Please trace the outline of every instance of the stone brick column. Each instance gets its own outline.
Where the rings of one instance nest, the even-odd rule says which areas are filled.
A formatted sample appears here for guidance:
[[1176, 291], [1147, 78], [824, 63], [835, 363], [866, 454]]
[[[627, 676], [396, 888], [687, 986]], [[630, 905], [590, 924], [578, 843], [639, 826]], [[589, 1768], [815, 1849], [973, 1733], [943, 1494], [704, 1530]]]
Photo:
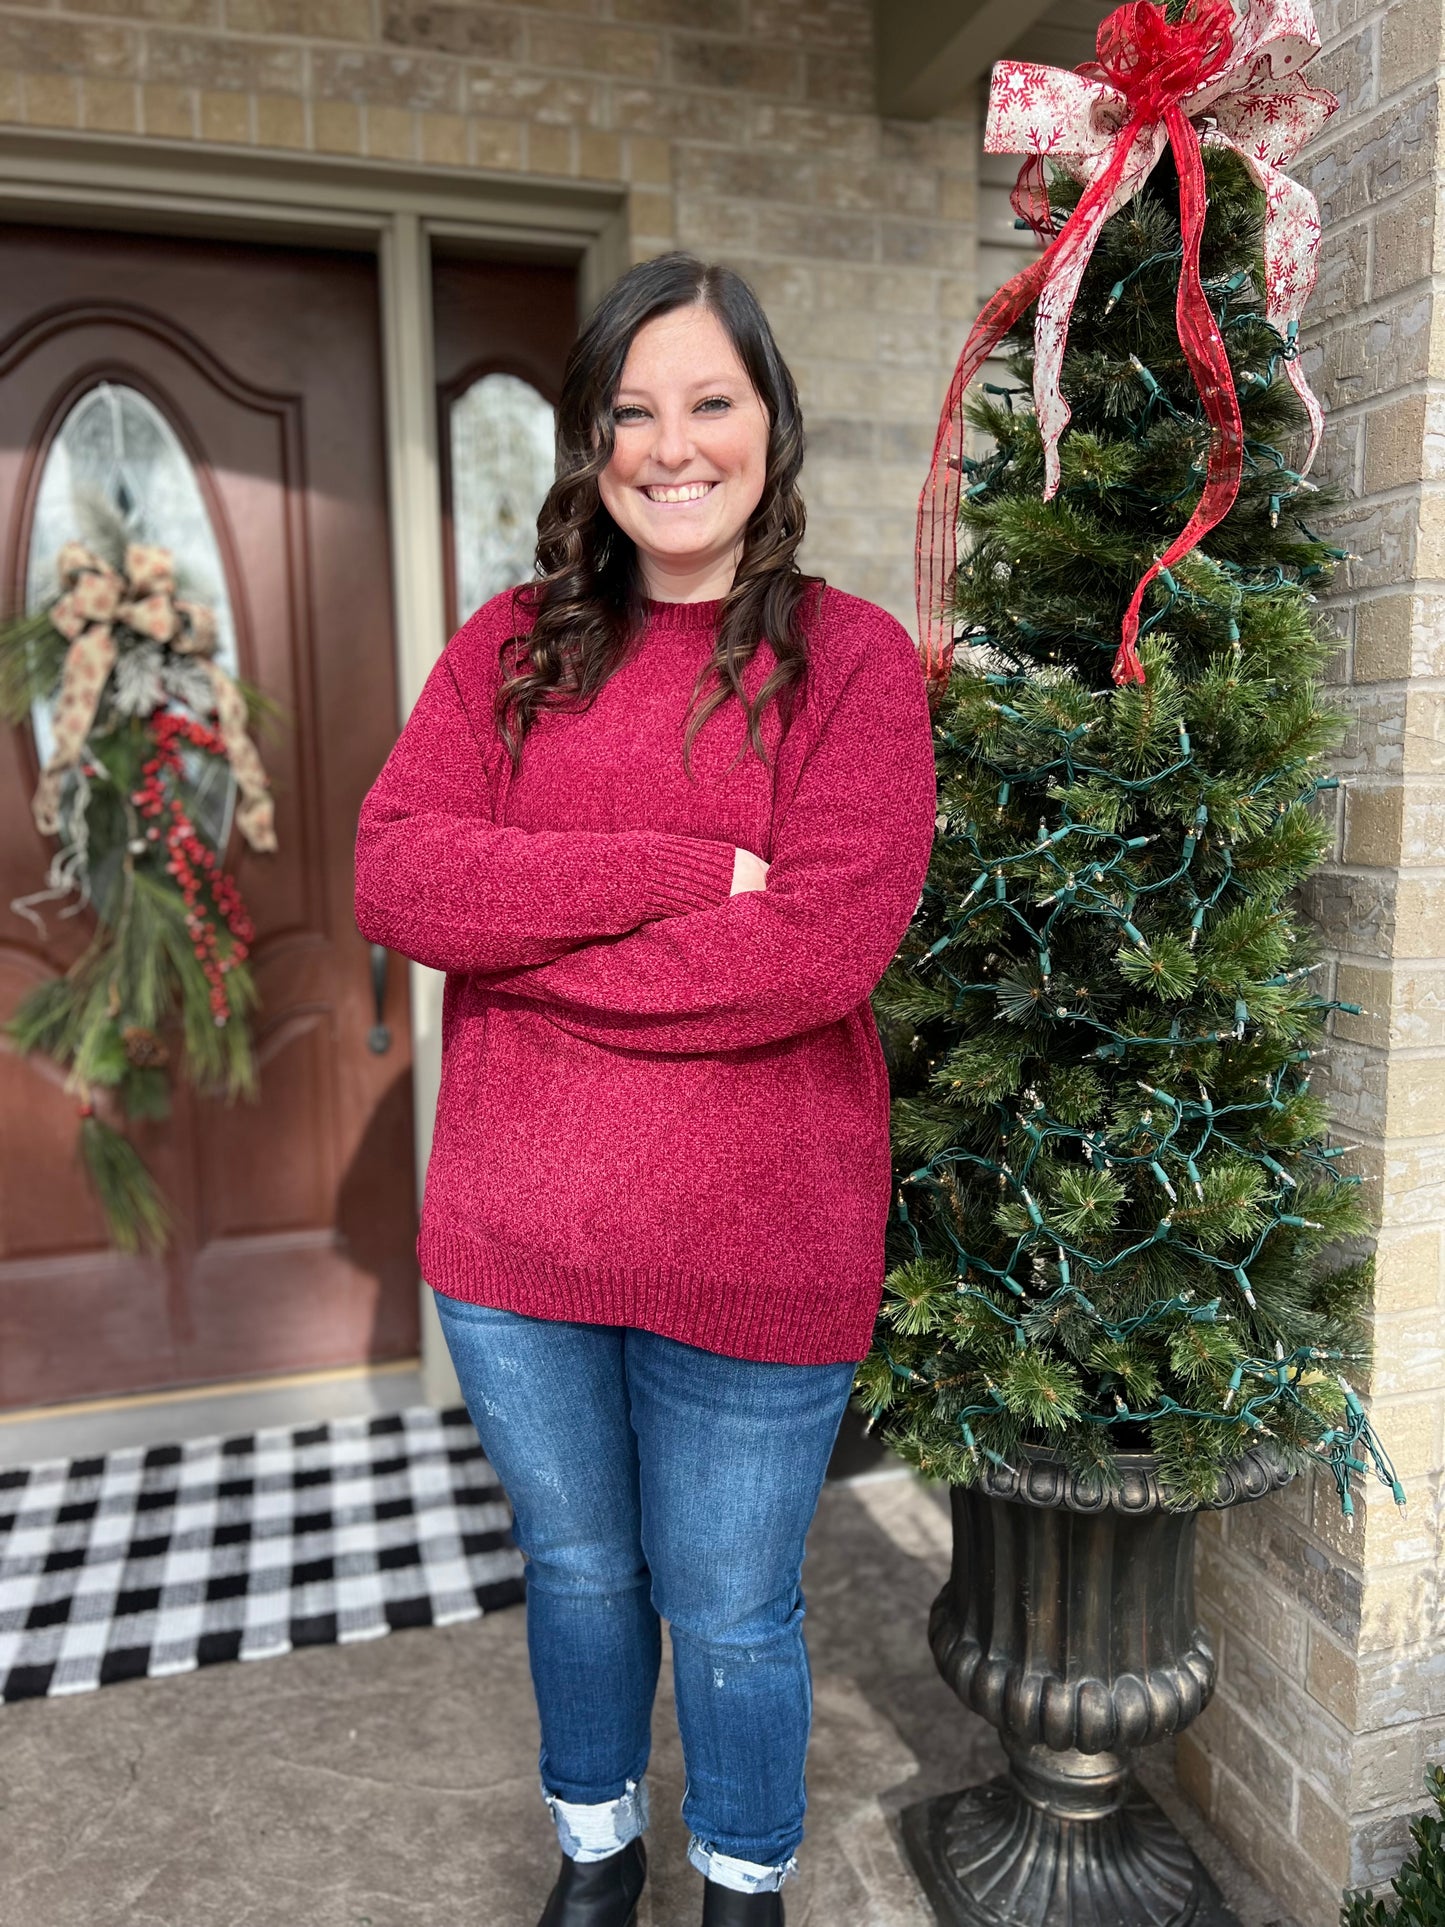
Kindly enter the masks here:
[[1440, 1258], [1445, 1215], [1445, 283], [1445, 227], [1440, 217], [1442, 0], [1316, 0], [1327, 49], [1312, 71], [1342, 97], [1342, 108], [1301, 169], [1319, 196], [1324, 224], [1323, 268], [1306, 351], [1331, 424], [1321, 468], [1354, 498], [1321, 521], [1359, 558], [1342, 571], [1330, 611], [1342, 637], [1337, 694], [1352, 723], [1339, 763], [1335, 855], [1308, 894], [1339, 996], [1362, 1005], [1364, 1016], [1338, 1019], [1320, 1078], [1378, 1224], [1371, 1410], [1408, 1490], [1408, 1515], [1401, 1519], [1382, 1486], [1365, 1481], [1353, 1532], [1346, 1529], [1329, 1476], [1301, 1480], [1277, 1499], [1206, 1521], [1200, 1560], [1201, 1607], [1221, 1650], [1217, 1700], [1179, 1745], [1179, 1779], [1220, 1833], [1306, 1927], [1336, 1927], [1341, 1889], [1388, 1881], [1407, 1844], [1408, 1819], [1424, 1807], [1423, 1769], [1445, 1755], [1445, 1596], [1441, 1583], [1440, 1475], [1445, 1464], [1445, 1306]]

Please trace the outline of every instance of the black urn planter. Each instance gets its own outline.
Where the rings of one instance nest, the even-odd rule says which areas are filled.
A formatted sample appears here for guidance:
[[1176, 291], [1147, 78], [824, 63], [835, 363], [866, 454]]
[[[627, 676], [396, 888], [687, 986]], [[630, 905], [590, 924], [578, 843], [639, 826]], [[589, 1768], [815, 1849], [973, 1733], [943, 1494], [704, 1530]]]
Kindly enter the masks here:
[[[1151, 1454], [1121, 1454], [1122, 1485], [1109, 1495], [1096, 1475], [1076, 1475], [1052, 1456], [1025, 1452], [1016, 1473], [988, 1464], [978, 1486], [952, 1490], [954, 1549], [951, 1574], [931, 1609], [930, 1642], [939, 1670], [961, 1700], [997, 1728], [1009, 1759], [1009, 1773], [993, 1782], [911, 1806], [901, 1816], [906, 1848], [938, 1918], [950, 1927], [1222, 1927], [1231, 1921], [1212, 1882], [1157, 1805], [1132, 1783], [1138, 1751], [1182, 1729], [1202, 1711], [1213, 1691], [1216, 1660], [1195, 1614], [1193, 1573], [1197, 1512], [1165, 1506]], [[1271, 1452], [1257, 1447], [1230, 1466], [1216, 1508], [1264, 1497], [1292, 1476]]]

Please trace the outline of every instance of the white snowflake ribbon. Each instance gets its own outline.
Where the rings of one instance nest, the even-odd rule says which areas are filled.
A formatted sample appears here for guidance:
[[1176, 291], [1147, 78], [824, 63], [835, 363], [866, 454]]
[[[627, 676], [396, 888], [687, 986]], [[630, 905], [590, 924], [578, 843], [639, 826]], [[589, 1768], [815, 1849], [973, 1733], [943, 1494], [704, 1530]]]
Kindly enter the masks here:
[[[1177, 103], [1206, 144], [1228, 148], [1238, 154], [1265, 193], [1265, 318], [1292, 344], [1317, 274], [1320, 227], [1315, 197], [1282, 171], [1339, 105], [1333, 95], [1313, 88], [1298, 71], [1319, 51], [1319, 35], [1307, 0], [1251, 0], [1238, 19], [1226, 68]], [[1103, 174], [1133, 113], [1126, 94], [1087, 67], [1077, 72], [1022, 61], [1002, 60], [993, 69], [984, 144], [989, 153], [1022, 153], [1055, 160], [1086, 185]], [[1104, 222], [1132, 198], [1157, 163], [1169, 139], [1165, 124], [1159, 119], [1136, 130], [1127, 164], [1112, 194], [1090, 215], [1089, 232], [1039, 296], [1035, 328], [1034, 394], [1045, 454], [1045, 500], [1059, 485], [1058, 443], [1071, 415], [1060, 381], [1069, 319], [1094, 243]], [[1308, 414], [1311, 437], [1300, 473], [1308, 472], [1318, 450], [1324, 415], [1294, 354], [1285, 369]]]
[[[1044, 453], [1046, 501], [1060, 486], [1059, 442], [1071, 414], [1061, 381], [1069, 324], [1081, 281], [1103, 226], [1141, 187], [1168, 146], [1178, 167], [1182, 246], [1176, 314], [1180, 341], [1211, 434], [1204, 486], [1186, 525], [1141, 576], [1123, 616], [1113, 675], [1120, 684], [1144, 680], [1136, 646], [1143, 595], [1158, 573], [1197, 545], [1234, 505], [1242, 473], [1243, 432], [1236, 386], [1220, 327], [1200, 280], [1199, 258], [1206, 197], [1201, 144], [1224, 145], [1237, 153], [1265, 193], [1265, 317], [1285, 342], [1284, 365], [1309, 419], [1310, 437], [1302, 474], [1315, 459], [1323, 416], [1297, 359], [1298, 322], [1316, 276], [1320, 227], [1313, 196], [1282, 169], [1339, 104], [1300, 75], [1320, 44], [1308, 0], [1190, 0], [1173, 16], [1153, 0], [1129, 0], [1100, 24], [1096, 59], [1073, 71], [1005, 60], [994, 68], [985, 137], [987, 151], [1027, 153], [1014, 200], [1048, 244], [987, 301], [965, 342], [941, 413], [931, 466], [919, 503], [916, 574], [925, 675], [933, 687], [947, 679], [953, 648], [950, 596], [957, 559], [957, 522], [965, 454], [964, 393], [975, 374], [1032, 303], [1036, 304], [1034, 394]], [[1044, 158], [1058, 162], [1083, 184], [1079, 202], [1057, 234], [1034, 214]]]

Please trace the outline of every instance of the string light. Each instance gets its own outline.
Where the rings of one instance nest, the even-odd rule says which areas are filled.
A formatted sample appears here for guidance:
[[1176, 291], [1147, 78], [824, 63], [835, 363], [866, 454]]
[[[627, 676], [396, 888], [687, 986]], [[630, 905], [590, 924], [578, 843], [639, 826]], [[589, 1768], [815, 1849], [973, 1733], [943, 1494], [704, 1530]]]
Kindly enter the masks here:
[[[972, 1462], [1006, 1465], [1008, 1438], [1051, 1428], [1028, 1411], [1057, 1396], [1046, 1367], [1087, 1359], [1066, 1422], [1105, 1441], [1177, 1420], [1236, 1439], [1273, 1438], [1327, 1466], [1348, 1519], [1351, 1474], [1372, 1470], [1402, 1506], [1405, 1493], [1346, 1373], [1359, 1358], [1339, 1344], [1282, 1343], [1270, 1329], [1281, 1264], [1349, 1224], [1341, 1150], [1308, 1127], [1310, 1046], [1328, 1015], [1360, 1007], [1316, 991], [1282, 924], [1283, 965], [1202, 986], [1230, 917], [1280, 918], [1285, 889], [1260, 885], [1261, 839], [1285, 835], [1338, 780], [1313, 769], [1320, 745], [1309, 734], [1261, 771], [1228, 773], [1210, 740], [1218, 721], [1167, 679], [1173, 624], [1202, 637], [1222, 702], [1280, 700], [1251, 638], [1270, 599], [1303, 598], [1347, 552], [1316, 537], [1292, 507], [1312, 487], [1266, 439], [1247, 438], [1241, 508], [1275, 531], [1288, 519], [1305, 537], [1282, 562], [1197, 553], [1156, 578], [1141, 634], [1158, 638], [1144, 690], [1090, 689], [1091, 665], [1117, 647], [1105, 610], [1095, 632], [1062, 607], [1056, 624], [1030, 622], [1005, 544], [983, 547], [976, 603], [1001, 613], [961, 635], [948, 695], [935, 722], [941, 778], [935, 860], [892, 980], [898, 1007], [919, 1032], [924, 1011], [959, 1023], [958, 1047], [930, 1059], [928, 1082], [948, 1112], [928, 1111], [916, 1130], [939, 1145], [896, 1179], [895, 1227], [914, 1258], [890, 1272], [890, 1294], [862, 1383], [896, 1441], [912, 1436], [919, 1461], [948, 1436]], [[1095, 373], [1111, 425], [1151, 448], [1165, 437], [1186, 478], [1154, 492], [1065, 456], [1061, 506], [1092, 491], [1166, 511], [1200, 488], [1205, 425], [1194, 388], [1149, 365], [1128, 316], [1162, 304], [1135, 283], [1148, 272], [1178, 276], [1176, 247], [1148, 249], [1094, 309], [1129, 336], [1129, 348]], [[990, 501], [1017, 503], [1037, 487], [1038, 437], [1020, 387], [984, 386], [996, 400], [997, 446], [962, 463], [965, 515], [987, 529]], [[1217, 325], [1237, 343], [1242, 401], [1269, 392], [1299, 345], [1258, 313], [1247, 269], [1205, 281]], [[1163, 1389], [1149, 1358], [1193, 1333], [1224, 1365]], [[1019, 1067], [1042, 1060], [1039, 1085], [1066, 1071], [1115, 1079], [1094, 1106], [1047, 1102]], [[1166, 750], [1129, 766], [1118, 746], [1119, 714], [1139, 714]], [[1124, 982], [1122, 1012], [1088, 978], [1111, 954]], [[1199, 1083], [1199, 1057], [1226, 1067], [1223, 1091]], [[1149, 1278], [1190, 1283], [1138, 1301]], [[1073, 1330], [1073, 1345], [1047, 1353], [1047, 1335]], [[1037, 1023], [1056, 1044], [1014, 1030]]]

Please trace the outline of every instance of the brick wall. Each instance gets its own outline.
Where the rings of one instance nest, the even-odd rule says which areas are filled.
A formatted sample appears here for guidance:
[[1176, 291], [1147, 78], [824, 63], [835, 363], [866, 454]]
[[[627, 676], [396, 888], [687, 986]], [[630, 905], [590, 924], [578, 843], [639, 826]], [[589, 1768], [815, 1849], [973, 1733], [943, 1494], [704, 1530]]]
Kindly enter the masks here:
[[1322, 468], [1354, 498], [1326, 520], [1358, 558], [1344, 570], [1330, 610], [1344, 640], [1335, 673], [1352, 728], [1339, 760], [1335, 855], [1308, 893], [1341, 996], [1364, 1006], [1365, 1016], [1339, 1019], [1319, 1075], [1379, 1223], [1372, 1411], [1404, 1478], [1410, 1509], [1402, 1520], [1382, 1489], [1368, 1482], [1354, 1532], [1346, 1531], [1329, 1477], [1301, 1481], [1276, 1500], [1204, 1522], [1201, 1604], [1222, 1648], [1218, 1698], [1179, 1747], [1180, 1777], [1211, 1820], [1308, 1927], [1336, 1927], [1340, 1888], [1387, 1880], [1404, 1850], [1426, 1763], [1445, 1757], [1445, 1602], [1440, 1581], [1445, 1345], [1439, 1240], [1445, 1221], [1445, 449], [1445, 311], [1436, 292], [1441, 0], [1315, 0], [1327, 51], [1313, 69], [1344, 105], [1300, 170], [1319, 196], [1324, 226], [1322, 273], [1308, 334], [1308, 361], [1330, 418]]
[[871, 0], [541, 0], [514, 6], [447, 0], [55, 0], [53, 5], [0, 5], [0, 120], [37, 127], [338, 155], [625, 184], [634, 258], [678, 244], [740, 267], [757, 285], [800, 384], [812, 446], [804, 482], [811, 523], [806, 561], [838, 584], [910, 617], [913, 512], [941, 398], [973, 306], [978, 132], [971, 118], [927, 124], [881, 121], [873, 112]]

